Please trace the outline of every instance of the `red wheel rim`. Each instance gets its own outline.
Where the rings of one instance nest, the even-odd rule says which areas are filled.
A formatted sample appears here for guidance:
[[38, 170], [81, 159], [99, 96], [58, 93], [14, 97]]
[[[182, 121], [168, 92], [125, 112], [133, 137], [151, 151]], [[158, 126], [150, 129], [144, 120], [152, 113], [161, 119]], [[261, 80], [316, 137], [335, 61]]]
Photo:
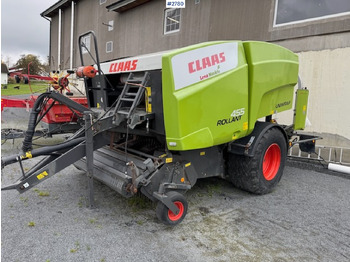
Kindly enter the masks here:
[[274, 179], [279, 170], [281, 159], [281, 152], [280, 148], [277, 144], [273, 144], [269, 146], [269, 147], [266, 151], [264, 156], [263, 163], [263, 174], [266, 180], [270, 181], [270, 180]]
[[179, 220], [182, 216], [184, 212], [184, 207], [183, 203], [182, 203], [178, 201], [174, 202], [174, 203], [179, 209], [179, 213], [177, 215], [175, 214], [170, 210], [168, 210], [168, 216], [171, 221], [175, 221]]

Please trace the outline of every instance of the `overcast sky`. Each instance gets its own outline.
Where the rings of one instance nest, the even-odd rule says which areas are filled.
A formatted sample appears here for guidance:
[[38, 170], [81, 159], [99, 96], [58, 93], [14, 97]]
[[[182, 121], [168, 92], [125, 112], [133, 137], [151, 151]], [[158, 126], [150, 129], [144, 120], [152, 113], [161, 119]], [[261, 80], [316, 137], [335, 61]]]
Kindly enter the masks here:
[[1, 58], [5, 61], [10, 57], [10, 66], [18, 60], [22, 54], [32, 54], [39, 55], [42, 61], [46, 60], [49, 52], [49, 22], [40, 16], [41, 13], [60, 0], [1, 0]]

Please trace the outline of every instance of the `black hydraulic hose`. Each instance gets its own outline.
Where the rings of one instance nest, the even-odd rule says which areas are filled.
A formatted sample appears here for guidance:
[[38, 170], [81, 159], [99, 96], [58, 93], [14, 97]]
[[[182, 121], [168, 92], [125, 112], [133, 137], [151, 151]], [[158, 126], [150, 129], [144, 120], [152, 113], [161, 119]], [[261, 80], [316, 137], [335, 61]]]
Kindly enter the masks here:
[[45, 112], [41, 115], [39, 119], [37, 119], [37, 121], [35, 125], [36, 127], [39, 123], [51, 109], [51, 108], [55, 105], [56, 101], [53, 101], [52, 103]]
[[28, 127], [27, 131], [24, 132], [24, 138], [22, 148], [23, 152], [27, 152], [32, 150], [32, 141], [35, 131], [35, 126], [36, 128], [38, 114], [41, 112], [41, 105], [45, 98], [50, 97], [51, 92], [48, 92], [41, 94], [37, 99], [34, 104], [31, 112], [29, 118]]
[[85, 137], [81, 137], [73, 140], [70, 140], [66, 142], [62, 143], [58, 145], [48, 146], [32, 150], [30, 153], [22, 156], [20, 155], [14, 155], [6, 157], [2, 157], [1, 160], [1, 167], [3, 168], [8, 165], [20, 161], [18, 160], [22, 160], [39, 156], [44, 155], [49, 155], [57, 151], [72, 148], [85, 140]]

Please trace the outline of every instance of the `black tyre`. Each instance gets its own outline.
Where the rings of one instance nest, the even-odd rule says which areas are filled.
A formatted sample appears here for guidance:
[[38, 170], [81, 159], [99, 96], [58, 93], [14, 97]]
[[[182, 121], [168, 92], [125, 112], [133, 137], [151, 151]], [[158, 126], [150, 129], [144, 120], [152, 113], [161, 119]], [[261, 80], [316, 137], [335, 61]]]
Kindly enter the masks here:
[[20, 79], [21, 80], [19, 76], [17, 75], [15, 75], [15, 81], [16, 83], [20, 83]]
[[188, 204], [184, 196], [181, 194], [177, 192], [173, 191], [167, 193], [167, 195], [174, 204], [179, 208], [179, 212], [178, 214], [174, 214], [168, 207], [161, 202], [159, 201], [157, 204], [156, 210], [156, 214], [159, 220], [163, 223], [167, 225], [171, 225], [173, 226], [178, 224], [182, 222], [182, 221], [185, 217], [187, 213]]
[[282, 131], [277, 128], [271, 128], [264, 134], [260, 140], [255, 153], [253, 157], [249, 157], [240, 155], [229, 154], [227, 162], [227, 171], [230, 181], [237, 187], [249, 192], [257, 194], [265, 194], [271, 192], [273, 188], [277, 185], [283, 175], [283, 171], [285, 164], [287, 149], [286, 139], [282, 133]]

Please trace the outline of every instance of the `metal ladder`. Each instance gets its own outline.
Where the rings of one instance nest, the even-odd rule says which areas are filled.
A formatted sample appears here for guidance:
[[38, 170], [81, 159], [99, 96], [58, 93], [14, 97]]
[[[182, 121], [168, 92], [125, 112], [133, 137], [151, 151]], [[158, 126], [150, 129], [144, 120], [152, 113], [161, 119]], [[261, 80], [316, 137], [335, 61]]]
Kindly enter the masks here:
[[119, 97], [118, 101], [114, 110], [114, 113], [125, 116], [123, 117], [129, 120], [131, 115], [139, 103], [142, 97], [144, 91], [145, 86], [149, 79], [149, 72], [145, 72], [142, 78], [135, 78], [134, 73], [130, 73], [125, 84], [123, 89]]
[[289, 157], [300, 158], [309, 159], [320, 160], [324, 159], [326, 162], [331, 163], [337, 163], [350, 166], [350, 148], [344, 147], [326, 146], [320, 145], [316, 145], [316, 154], [309, 154], [301, 152], [300, 148], [297, 146], [294, 147], [289, 149], [288, 155]]

